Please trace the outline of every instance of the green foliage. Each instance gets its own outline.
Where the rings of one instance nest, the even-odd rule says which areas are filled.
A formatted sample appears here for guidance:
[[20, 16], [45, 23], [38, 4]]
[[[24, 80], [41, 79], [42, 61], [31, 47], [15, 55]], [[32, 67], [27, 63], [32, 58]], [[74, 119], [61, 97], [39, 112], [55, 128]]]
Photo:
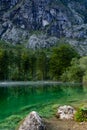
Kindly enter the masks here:
[[87, 82], [87, 56], [83, 56], [85, 57], [80, 58], [79, 62], [80, 60], [80, 65], [82, 69], [83, 67], [84, 73], [83, 78], [83, 82]]
[[0, 80], [19, 80], [19, 81], [23, 80], [27, 81], [25, 80], [40, 80], [47, 79], [49, 67], [48, 64], [47, 52], [49, 51], [45, 50], [47, 51], [43, 50], [39, 50], [41, 49], [37, 50], [37, 51], [25, 48], [19, 45], [15, 46], [12, 46], [8, 44], [8, 47], [6, 43], [0, 42], [0, 48], [1, 46], [0, 53]]
[[5, 50], [4, 49], [0, 49], [0, 80], [6, 79], [4, 80], [6, 80], [8, 76], [8, 66], [9, 62], [8, 59], [9, 61], [8, 56], [8, 52]]
[[81, 57], [80, 59], [76, 58], [72, 59], [71, 63], [71, 67], [70, 65], [65, 72], [61, 75], [61, 79], [62, 81], [66, 81], [81, 82], [87, 82], [87, 56], [83, 56], [85, 57]]
[[43, 51], [38, 51], [36, 64], [37, 70], [37, 79], [41, 80], [45, 80], [47, 77], [47, 68], [48, 62], [47, 57], [45, 51], [41, 50]]
[[75, 59], [72, 59], [71, 64], [70, 68], [69, 66], [68, 68], [61, 76], [62, 81], [76, 82], [82, 82], [84, 73], [84, 70], [81, 66], [78, 59], [77, 58], [73, 58]]
[[57, 48], [55, 48], [54, 47], [53, 52], [51, 56], [50, 63], [50, 70], [52, 77], [52, 78], [59, 79], [61, 75], [66, 69], [66, 68], [70, 66], [70, 61], [71, 63], [72, 58], [77, 57], [78, 57], [78, 53], [74, 50], [74, 48], [67, 44], [63, 44], [61, 45]]
[[[72, 58], [77, 57], [79, 57], [78, 53], [75, 50], [75, 49], [68, 44], [63, 44], [64, 42], [63, 40], [61, 44], [61, 40], [59, 43], [59, 46], [48, 48], [50, 49], [43, 49], [33, 50], [25, 48], [24, 47], [19, 45], [15, 46], [13, 46], [10, 44], [5, 43], [5, 45], [1, 40], [0, 43], [0, 80], [17, 80], [19, 81], [24, 80], [22, 81], [31, 80], [52, 80], [60, 80], [60, 76], [63, 81], [71, 81], [74, 79], [71, 77], [75, 77], [77, 81], [81, 81], [81, 80], [77, 78], [79, 75], [81, 78], [80, 68], [77, 66], [70, 65]], [[70, 70], [70, 67], [69, 70], [65, 71], [68, 67], [72, 66]], [[68, 80], [67, 76], [70, 77]], [[71, 75], [69, 74], [68, 73], [68, 72], [72, 74]], [[78, 73], [78, 75], [76, 78], [77, 73]], [[74, 73], [73, 71], [74, 69]], [[76, 74], [74, 74], [75, 72]]]
[[83, 77], [83, 82], [86, 83], [87, 83], [87, 70], [86, 70]]
[[85, 57], [81, 57], [79, 61], [80, 62], [80, 66], [84, 69], [85, 72], [87, 69], [87, 56], [83, 56]]
[[80, 122], [87, 121], [87, 107], [81, 107], [83, 108], [79, 108], [76, 113], [75, 116], [75, 120]]

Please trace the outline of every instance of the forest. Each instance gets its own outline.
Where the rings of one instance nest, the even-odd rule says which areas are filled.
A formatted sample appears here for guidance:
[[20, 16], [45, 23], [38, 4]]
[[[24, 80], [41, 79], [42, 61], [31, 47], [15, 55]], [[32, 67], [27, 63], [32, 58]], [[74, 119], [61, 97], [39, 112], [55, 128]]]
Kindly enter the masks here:
[[87, 65], [86, 67], [87, 57], [85, 56], [81, 57], [77, 51], [70, 45], [67, 43], [62, 43], [54, 47], [47, 48], [34, 50], [27, 48], [21, 45], [16, 45], [8, 44], [2, 41], [0, 41], [0, 80], [3, 81], [26, 81], [49, 80], [55, 81], [72, 82], [81, 82], [86, 81], [87, 73]]

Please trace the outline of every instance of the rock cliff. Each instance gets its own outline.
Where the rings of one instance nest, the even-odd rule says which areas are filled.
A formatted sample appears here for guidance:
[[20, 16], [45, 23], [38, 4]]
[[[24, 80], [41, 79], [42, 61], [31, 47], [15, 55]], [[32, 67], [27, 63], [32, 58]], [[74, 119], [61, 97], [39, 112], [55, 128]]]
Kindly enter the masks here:
[[[14, 43], [14, 44], [18, 43], [22, 43], [26, 42], [28, 44], [27, 46], [31, 45], [32, 44], [32, 47], [37, 47], [37, 46], [31, 43], [29, 43], [30, 39], [30, 38], [34, 33], [37, 37], [42, 37], [42, 34], [45, 35], [43, 34], [47, 35], [48, 39], [51, 38], [51, 41], [53, 38], [53, 40], [57, 38], [66, 38], [66, 40], [67, 40], [77, 48], [78, 48], [79, 45], [79, 49], [80, 53], [86, 52], [87, 46], [87, 1], [85, 0], [0, 0], [0, 38], [8, 42]], [[50, 42], [46, 42], [47, 45], [50, 46]], [[53, 44], [52, 42], [51, 46]], [[44, 35], [43, 38], [44, 40]]]

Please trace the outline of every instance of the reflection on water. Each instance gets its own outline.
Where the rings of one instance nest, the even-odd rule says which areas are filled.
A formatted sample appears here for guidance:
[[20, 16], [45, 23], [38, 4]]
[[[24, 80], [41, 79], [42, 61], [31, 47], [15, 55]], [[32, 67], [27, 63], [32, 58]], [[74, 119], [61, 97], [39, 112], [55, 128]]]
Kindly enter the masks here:
[[55, 84], [50, 83], [49, 85], [48, 83], [42, 84], [44, 83], [36, 84], [31, 84], [31, 83], [26, 85], [20, 86], [22, 85], [15, 86], [11, 86], [12, 84], [10, 86], [6, 87], [0, 87], [0, 121], [11, 115], [13, 115], [21, 111], [23, 107], [30, 105], [30, 106], [35, 105], [39, 106], [45, 103], [45, 104], [52, 103], [64, 104], [68, 104], [72, 102], [77, 102], [81, 101], [82, 102], [87, 99], [86, 88], [84, 92], [82, 85], [78, 84], [64, 84], [60, 83], [60, 84], [55, 83]]

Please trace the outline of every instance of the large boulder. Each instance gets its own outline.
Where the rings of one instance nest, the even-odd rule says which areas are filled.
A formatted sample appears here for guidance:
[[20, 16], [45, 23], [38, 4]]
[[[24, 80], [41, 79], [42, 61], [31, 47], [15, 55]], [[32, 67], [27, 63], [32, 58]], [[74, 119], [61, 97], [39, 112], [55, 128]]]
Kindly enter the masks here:
[[20, 125], [20, 126], [18, 130], [45, 130], [45, 126], [42, 119], [38, 114], [37, 112], [33, 111], [25, 118], [24, 122]]
[[75, 109], [71, 106], [69, 106], [63, 105], [65, 106], [60, 106], [58, 109], [57, 116], [61, 119], [73, 119], [75, 113]]

